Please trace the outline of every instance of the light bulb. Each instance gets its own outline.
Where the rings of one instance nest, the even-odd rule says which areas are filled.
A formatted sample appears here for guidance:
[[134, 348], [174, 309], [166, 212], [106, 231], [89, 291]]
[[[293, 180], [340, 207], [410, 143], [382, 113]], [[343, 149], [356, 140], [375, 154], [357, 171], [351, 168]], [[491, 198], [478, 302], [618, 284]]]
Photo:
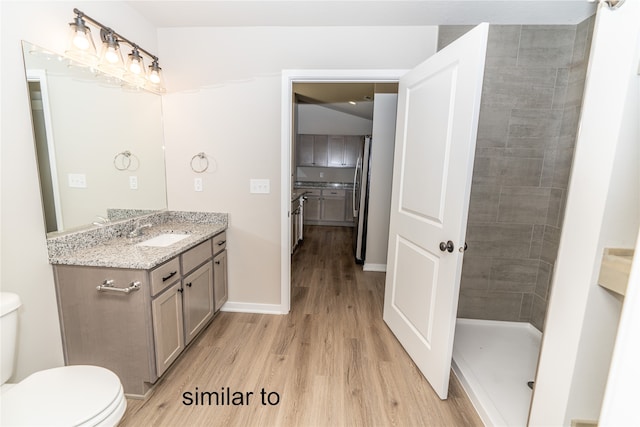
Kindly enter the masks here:
[[142, 68], [139, 61], [135, 61], [135, 60], [130, 63], [129, 69], [132, 73], [136, 74], [140, 74], [142, 70]]
[[154, 70], [150, 72], [149, 79], [152, 83], [156, 84], [160, 83], [161, 80], [158, 71]]
[[105, 53], [105, 58], [109, 63], [114, 64], [118, 62], [119, 60], [118, 54], [116, 49], [112, 47], [109, 47]]
[[84, 32], [80, 31], [76, 31], [73, 39], [73, 43], [77, 48], [82, 50], [86, 50], [89, 48], [90, 44], [89, 39], [88, 41], [87, 36]]

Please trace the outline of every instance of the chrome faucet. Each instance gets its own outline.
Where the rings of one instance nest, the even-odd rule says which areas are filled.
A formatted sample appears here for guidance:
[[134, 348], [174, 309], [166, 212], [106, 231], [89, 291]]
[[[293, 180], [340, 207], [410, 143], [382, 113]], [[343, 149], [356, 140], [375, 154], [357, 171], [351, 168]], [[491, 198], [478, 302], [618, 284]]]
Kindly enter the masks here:
[[91, 224], [102, 227], [103, 226], [110, 222], [110, 220], [101, 216], [97, 216], [98, 221], [95, 221]]
[[143, 235], [143, 229], [147, 228], [151, 228], [153, 224], [149, 223], [141, 224], [137, 221], [134, 226], [134, 228], [128, 235], [129, 238], [134, 238]]

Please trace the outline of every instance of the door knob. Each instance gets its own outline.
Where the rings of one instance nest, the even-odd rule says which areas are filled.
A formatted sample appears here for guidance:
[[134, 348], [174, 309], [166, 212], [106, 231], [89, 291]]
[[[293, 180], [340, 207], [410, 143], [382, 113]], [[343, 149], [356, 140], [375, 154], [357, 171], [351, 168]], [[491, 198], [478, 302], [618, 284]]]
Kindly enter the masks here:
[[441, 242], [439, 245], [440, 250], [444, 252], [447, 251], [450, 253], [452, 253], [454, 249], [454, 245], [452, 241], [450, 240], [445, 243], [446, 242]]

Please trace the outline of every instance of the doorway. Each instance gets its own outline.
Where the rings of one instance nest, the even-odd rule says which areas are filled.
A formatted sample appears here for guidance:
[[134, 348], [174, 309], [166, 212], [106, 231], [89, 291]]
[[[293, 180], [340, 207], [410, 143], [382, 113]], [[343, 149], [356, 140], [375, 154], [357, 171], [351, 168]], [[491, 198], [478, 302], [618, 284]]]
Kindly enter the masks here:
[[292, 145], [295, 130], [294, 99], [293, 83], [397, 83], [400, 78], [407, 70], [285, 70], [282, 75], [282, 101], [281, 110], [282, 114], [281, 141], [281, 186], [283, 190], [281, 194], [281, 307], [282, 313], [288, 313], [291, 308], [291, 205], [290, 191], [293, 187]]

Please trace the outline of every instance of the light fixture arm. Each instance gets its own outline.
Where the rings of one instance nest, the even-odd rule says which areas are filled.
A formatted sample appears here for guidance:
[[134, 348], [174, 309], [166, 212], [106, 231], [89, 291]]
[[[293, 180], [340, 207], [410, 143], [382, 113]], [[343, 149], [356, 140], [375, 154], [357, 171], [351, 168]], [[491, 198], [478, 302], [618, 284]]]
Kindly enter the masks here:
[[158, 62], [158, 57], [135, 43], [131, 42], [130, 40], [89, 16], [83, 12], [76, 8], [74, 8], [73, 11], [76, 15], [76, 19], [80, 18], [90, 22], [100, 28], [100, 35], [102, 42], [106, 41], [109, 34], [115, 36], [118, 42], [122, 41], [126, 43], [132, 47], [144, 53], [148, 56], [154, 60], [152, 61]]

